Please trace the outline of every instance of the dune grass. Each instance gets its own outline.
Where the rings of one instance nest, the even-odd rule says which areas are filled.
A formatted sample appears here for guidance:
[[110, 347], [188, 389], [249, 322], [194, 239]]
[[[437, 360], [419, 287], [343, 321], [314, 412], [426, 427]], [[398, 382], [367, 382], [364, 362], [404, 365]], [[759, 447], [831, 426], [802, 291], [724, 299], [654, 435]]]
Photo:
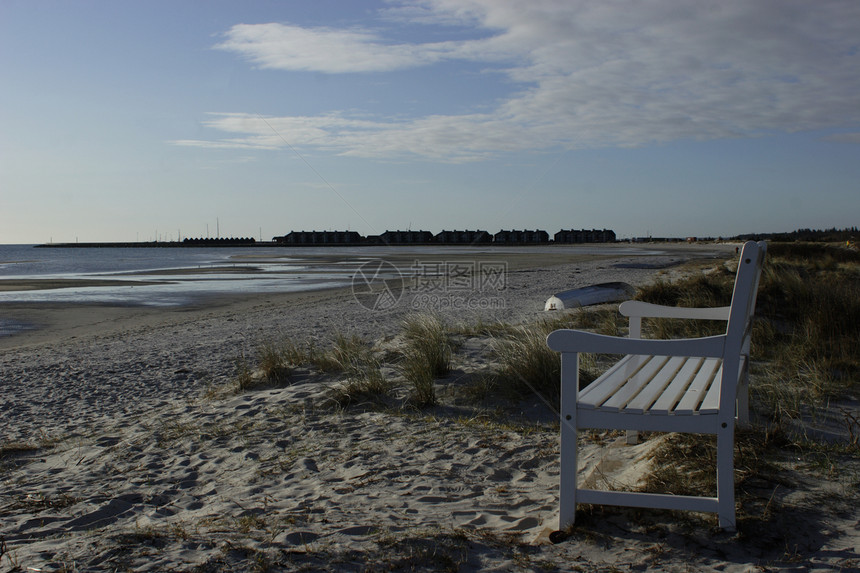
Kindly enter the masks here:
[[[496, 385], [501, 395], [516, 399], [520, 399], [530, 396], [536, 396], [556, 410], [560, 401], [560, 355], [546, 345], [546, 335], [555, 330], [565, 328], [580, 328], [581, 313], [570, 314], [564, 313], [554, 317], [515, 327], [503, 335], [495, 337], [492, 344], [493, 352], [498, 364]], [[595, 379], [595, 356], [583, 354], [580, 357], [580, 381], [582, 385], [589, 383]], [[601, 321], [606, 322], [605, 316]]]
[[392, 383], [386, 379], [381, 370], [382, 362], [367, 342], [356, 335], [347, 336], [339, 333], [335, 336], [334, 345], [328, 356], [327, 365], [335, 368], [343, 372], [345, 380], [329, 391], [329, 398], [340, 407], [345, 407], [361, 403], [376, 404], [383, 403], [393, 387]]
[[[755, 529], [774, 517], [774, 512], [781, 510], [780, 504], [769, 497], [763, 497], [763, 492], [772, 492], [783, 480], [774, 452], [780, 451], [788, 445], [785, 434], [777, 428], [769, 430], [738, 430], [735, 437], [735, 469], [734, 474], [737, 500], [739, 504], [738, 525], [743, 535], [754, 534]], [[638, 491], [693, 496], [709, 495], [716, 496], [716, 437], [712, 435], [690, 434], [666, 434], [654, 451], [650, 471], [646, 474]], [[694, 521], [702, 518], [714, 520], [715, 516], [697, 517], [687, 514], [682, 518]]]
[[235, 393], [240, 393], [251, 390], [259, 385], [259, 381], [254, 377], [254, 373], [251, 364], [246, 357], [243, 355], [234, 359], [235, 373]]
[[775, 419], [798, 416], [803, 406], [814, 408], [857, 392], [860, 387], [860, 267], [860, 257], [848, 262], [843, 249], [832, 248], [837, 253], [810, 260], [805, 257], [807, 251], [801, 250], [799, 255], [789, 252], [774, 257], [762, 279], [759, 313], [769, 324], [755, 332], [753, 352], [766, 361], [766, 366], [757, 369], [762, 381], [754, 389]]
[[[636, 299], [651, 303], [670, 306], [695, 307], [714, 307], [729, 306], [731, 299], [735, 276], [735, 271], [724, 266], [720, 266], [706, 274], [697, 274], [682, 280], [670, 282], [659, 280], [637, 292]], [[651, 318], [643, 320], [643, 336], [650, 338], [684, 338], [715, 335], [725, 333], [726, 325], [723, 321]]]
[[403, 333], [411, 352], [420, 355], [434, 377], [444, 376], [449, 370], [453, 348], [448, 328], [444, 322], [438, 315], [430, 314], [415, 314], [407, 317], [403, 324]]
[[262, 344], [259, 351], [258, 361], [263, 375], [265, 379], [275, 384], [282, 384], [287, 383], [292, 373], [292, 369], [290, 363], [290, 356], [286, 347], [272, 342]]
[[347, 369], [355, 356], [361, 353], [365, 343], [357, 336], [337, 332], [333, 336], [330, 348], [323, 347], [317, 340], [310, 339], [300, 343], [287, 336], [261, 342], [257, 351], [260, 367], [265, 371], [273, 368], [276, 372], [279, 367], [291, 368], [302, 366], [312, 368], [322, 372], [342, 372]]
[[403, 324], [403, 332], [406, 343], [402, 351], [402, 357], [399, 364], [399, 371], [412, 386], [411, 402], [416, 406], [422, 408], [435, 406], [437, 402], [435, 387], [435, 380], [449, 373], [453, 349], [448, 329], [439, 316], [430, 314], [415, 314], [407, 317]]
[[[296, 368], [301, 367], [315, 369], [322, 373], [343, 373], [345, 382], [330, 391], [330, 398], [340, 406], [366, 401], [378, 402], [389, 393], [393, 385], [381, 373], [382, 360], [372, 351], [369, 343], [357, 336], [335, 333], [330, 349], [322, 349], [314, 340], [300, 344], [287, 337], [266, 340], [260, 343], [254, 355], [254, 359], [250, 359], [244, 354], [234, 359], [235, 371], [232, 388], [232, 393], [241, 393], [266, 386], [288, 385]], [[210, 397], [220, 396], [223, 390], [210, 391]]]

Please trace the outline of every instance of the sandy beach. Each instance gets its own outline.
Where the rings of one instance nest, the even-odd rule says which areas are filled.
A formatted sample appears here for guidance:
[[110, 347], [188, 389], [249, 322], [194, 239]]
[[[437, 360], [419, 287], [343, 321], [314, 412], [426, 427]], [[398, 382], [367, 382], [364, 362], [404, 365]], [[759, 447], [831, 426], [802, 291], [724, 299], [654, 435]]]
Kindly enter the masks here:
[[[504, 289], [474, 294], [477, 302], [492, 297], [494, 304], [431, 308], [407, 289], [396, 306], [374, 311], [356, 300], [351, 289], [211, 298], [189, 306], [165, 308], [96, 305], [8, 304], [1, 315], [34, 326], [13, 336], [0, 337], [0, 571], [27, 570], [56, 571], [130, 570], [163, 571], [327, 570], [566, 571], [667, 570], [671, 571], [860, 570], [860, 496], [846, 482], [798, 467], [783, 484], [761, 484], [784, 513], [735, 534], [719, 532], [710, 518], [688, 519], [679, 514], [606, 508], [584, 511], [572, 538], [551, 544], [547, 535], [557, 527], [558, 426], [551, 408], [537, 401], [512, 405], [463, 403], [456, 389], [492, 360], [488, 337], [466, 337], [455, 355], [451, 375], [436, 382], [441, 404], [431, 409], [332, 408], [327, 396], [343, 375], [298, 368], [288, 384], [231, 395], [221, 391], [235, 380], [237, 358], [253, 359], [263, 342], [284, 337], [325, 347], [337, 333], [356, 335], [380, 346], [395, 340], [407, 314], [436, 309], [449, 324], [518, 323], [541, 319], [545, 300], [556, 291], [617, 280], [636, 286], [689, 271], [688, 262], [718, 265], [734, 255], [735, 245], [676, 246], [662, 255], [605, 257], [521, 256], [507, 266]], [[592, 434], [583, 462], [583, 479], [636, 484], [659, 437], [635, 446], [622, 446], [616, 434]]]

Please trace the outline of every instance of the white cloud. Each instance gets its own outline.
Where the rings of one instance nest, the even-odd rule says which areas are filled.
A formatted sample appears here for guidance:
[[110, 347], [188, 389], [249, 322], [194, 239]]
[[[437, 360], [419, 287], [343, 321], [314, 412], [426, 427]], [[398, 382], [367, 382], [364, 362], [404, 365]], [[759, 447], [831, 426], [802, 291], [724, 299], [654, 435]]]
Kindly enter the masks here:
[[456, 43], [441, 43], [416, 45], [404, 44], [389, 44], [371, 32], [357, 30], [338, 30], [327, 28], [306, 28], [276, 23], [254, 25], [239, 24], [232, 27], [226, 34], [227, 39], [215, 47], [219, 49], [239, 53], [262, 68], [290, 71], [316, 71], [328, 73], [371, 72], [393, 71], [433, 63], [445, 58], [458, 49]]
[[233, 26], [218, 48], [240, 54], [261, 67], [290, 71], [309, 70], [326, 73], [381, 72], [438, 64], [457, 59], [507, 66], [505, 72], [517, 90], [487, 113], [400, 118], [354, 119], [344, 112], [310, 117], [266, 118], [245, 114], [214, 115], [205, 125], [229, 135], [222, 140], [176, 142], [185, 145], [268, 149], [292, 145], [310, 145], [348, 155], [375, 157], [419, 156], [444, 161], [478, 160], [502, 151], [609, 146], [634, 146], [685, 139], [700, 140], [854, 126], [860, 123], [860, 43], [856, 32], [860, 27], [860, 3], [823, 0], [724, 0], [718, 3], [671, 0], [654, 2], [521, 0], [427, 0], [397, 3], [383, 16], [422, 24], [471, 26], [476, 39], [456, 42], [403, 44], [387, 42], [382, 32], [269, 24]]

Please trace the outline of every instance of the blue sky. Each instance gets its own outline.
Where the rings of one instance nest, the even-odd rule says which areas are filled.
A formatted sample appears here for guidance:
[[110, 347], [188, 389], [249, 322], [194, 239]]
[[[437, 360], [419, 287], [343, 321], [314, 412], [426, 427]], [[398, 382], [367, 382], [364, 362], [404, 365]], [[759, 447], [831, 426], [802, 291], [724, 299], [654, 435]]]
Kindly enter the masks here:
[[372, 235], [390, 229], [509, 229], [611, 228], [620, 236], [715, 236], [860, 225], [860, 2], [820, 0], [622, 1], [479, 0], [175, 2], [1, 0], [0, 9], [0, 243], [148, 240], [220, 235], [270, 238], [292, 230], [349, 229]]

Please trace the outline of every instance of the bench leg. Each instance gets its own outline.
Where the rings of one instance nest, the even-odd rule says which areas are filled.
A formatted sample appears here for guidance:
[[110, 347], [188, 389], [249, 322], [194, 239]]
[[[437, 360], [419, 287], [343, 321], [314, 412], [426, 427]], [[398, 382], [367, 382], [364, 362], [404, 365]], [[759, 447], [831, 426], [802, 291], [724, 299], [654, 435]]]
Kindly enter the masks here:
[[576, 402], [578, 387], [578, 353], [562, 353], [561, 378], [560, 463], [559, 518], [559, 531], [575, 523], [577, 476], [578, 470], [577, 449]]
[[734, 451], [734, 425], [733, 420], [731, 422], [723, 423], [717, 434], [717, 491], [719, 527], [732, 532], [736, 530], [733, 459]]

